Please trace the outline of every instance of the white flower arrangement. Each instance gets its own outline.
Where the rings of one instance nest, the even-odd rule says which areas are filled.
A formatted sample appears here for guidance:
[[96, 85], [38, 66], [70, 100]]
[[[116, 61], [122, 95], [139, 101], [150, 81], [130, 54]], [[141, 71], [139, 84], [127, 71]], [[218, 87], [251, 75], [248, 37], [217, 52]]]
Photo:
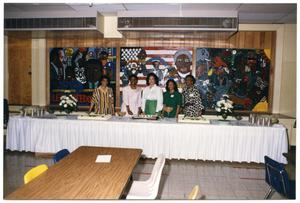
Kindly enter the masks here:
[[60, 101], [59, 105], [62, 109], [64, 111], [67, 113], [71, 113], [72, 111], [76, 110], [77, 106], [77, 103], [78, 101], [73, 95], [69, 94], [71, 95], [64, 95], [60, 97]]
[[225, 94], [224, 94], [221, 99], [222, 100], [219, 100], [216, 104], [215, 110], [217, 111], [218, 115], [221, 115], [225, 121], [225, 119], [226, 119], [228, 115], [233, 113], [233, 105], [234, 105], [232, 101], [230, 99], [229, 101], [229, 96]]

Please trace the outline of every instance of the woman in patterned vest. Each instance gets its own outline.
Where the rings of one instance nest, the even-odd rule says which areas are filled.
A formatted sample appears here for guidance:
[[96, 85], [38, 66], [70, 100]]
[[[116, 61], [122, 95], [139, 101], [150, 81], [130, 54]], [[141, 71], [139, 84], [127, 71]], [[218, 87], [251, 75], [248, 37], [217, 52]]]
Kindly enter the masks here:
[[93, 95], [91, 100], [91, 104], [89, 109], [89, 113], [91, 112], [94, 107], [94, 112], [97, 114], [106, 114], [104, 115], [110, 114], [114, 115], [114, 99], [113, 92], [112, 88], [109, 87], [109, 83], [110, 83], [109, 79], [107, 76], [103, 76], [100, 81], [101, 85], [97, 88], [94, 90]]
[[190, 117], [196, 117], [201, 116], [202, 110], [204, 108], [201, 101], [201, 96], [198, 90], [195, 86], [195, 78], [191, 75], [187, 75], [185, 78], [185, 87], [182, 94], [183, 96], [183, 112], [185, 116]]

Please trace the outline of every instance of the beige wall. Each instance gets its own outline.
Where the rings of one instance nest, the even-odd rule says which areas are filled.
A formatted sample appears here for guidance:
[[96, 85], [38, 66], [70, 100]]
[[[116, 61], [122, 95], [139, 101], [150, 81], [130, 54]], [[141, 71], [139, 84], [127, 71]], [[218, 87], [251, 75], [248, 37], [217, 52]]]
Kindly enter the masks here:
[[97, 16], [98, 22], [98, 30], [102, 33], [103, 33], [104, 38], [122, 38], [122, 34], [117, 31], [117, 28], [118, 20], [117, 16], [102, 16], [101, 14], [97, 13], [98, 17]]
[[31, 64], [32, 70], [32, 105], [36, 105], [45, 106], [46, 104], [46, 94], [47, 96], [46, 82], [46, 39], [32, 39], [32, 60]]
[[296, 85], [297, 87], [296, 78], [296, 50], [297, 52], [296, 33], [297, 27], [293, 23], [289, 25], [284, 25], [284, 32], [283, 41], [284, 39], [283, 48], [283, 54], [281, 67], [281, 86], [280, 97], [279, 112], [289, 116], [296, 117]]

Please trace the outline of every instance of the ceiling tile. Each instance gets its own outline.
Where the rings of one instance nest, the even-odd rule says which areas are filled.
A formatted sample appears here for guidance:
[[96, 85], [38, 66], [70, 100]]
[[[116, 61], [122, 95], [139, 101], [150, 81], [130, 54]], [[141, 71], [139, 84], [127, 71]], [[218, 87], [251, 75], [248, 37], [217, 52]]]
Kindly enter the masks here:
[[149, 3], [141, 4], [142, 3], [138, 4], [134, 3], [130, 4], [131, 3], [127, 3], [123, 5], [129, 10], [179, 10], [180, 7], [179, 4], [151, 4]]
[[239, 10], [239, 22], [244, 22], [259, 23], [263, 22], [278, 23], [296, 23], [297, 13], [296, 15], [297, 8], [297, 4], [244, 4], [235, 4], [231, 3], [227, 4], [219, 4], [215, 3], [208, 4], [194, 3], [190, 4], [186, 3], [168, 3], [170, 4], [164, 3], [161, 4], [157, 3], [127, 3], [123, 4], [119, 3], [115, 4], [99, 4], [95, 3], [91, 8], [88, 3], [72, 3], [68, 4], [60, 3], [49, 3], [45, 4], [37, 3], [4, 3], [4, 12], [5, 16], [15, 17], [34, 16], [52, 16], [64, 14], [63, 16], [70, 16], [75, 15], [88, 16], [97, 11], [104, 15], [116, 15], [118, 12], [127, 10], [133, 12], [137, 11], [141, 12], [145, 11], [163, 13], [164, 10], [175, 14], [179, 12], [181, 7], [182, 12], [210, 11]]
[[94, 4], [90, 7], [91, 6], [87, 3], [83, 4], [77, 4], [73, 3], [75, 4], [67, 4], [71, 7], [77, 11], [88, 10], [96, 10], [100, 12], [114, 12], [121, 11], [125, 10], [125, 9], [122, 4]]
[[283, 13], [287, 12], [288, 13], [296, 10], [297, 8], [297, 4], [242, 4], [240, 8], [239, 9], [238, 8], [239, 12], [246, 13]]
[[99, 12], [111, 12], [124, 11], [125, 9], [123, 5], [121, 4], [95, 4], [95, 6]]
[[20, 9], [20, 7], [9, 4], [4, 4], [4, 12], [19, 12], [23, 11], [21, 7]]
[[182, 9], [185, 10], [237, 10], [240, 5], [241, 4], [216, 4], [218, 3], [212, 4], [205, 4], [197, 3], [199, 4], [194, 3], [192, 4], [182, 4]]
[[278, 23], [297, 23], [297, 12], [292, 12], [294, 13], [291, 13], [285, 16], [278, 21]]
[[71, 7], [66, 4], [29, 4], [23, 3], [25, 4], [14, 4], [14, 6], [26, 12], [43, 12], [60, 11], [74, 11]]
[[286, 15], [282, 13], [273, 14], [275, 13], [254, 13], [256, 14], [250, 13], [241, 13], [243, 14], [239, 14], [239, 22], [242, 23], [247, 22], [251, 22], [255, 23], [256, 22], [260, 22], [260, 24], [263, 20], [263, 22], [276, 23], [283, 17]]

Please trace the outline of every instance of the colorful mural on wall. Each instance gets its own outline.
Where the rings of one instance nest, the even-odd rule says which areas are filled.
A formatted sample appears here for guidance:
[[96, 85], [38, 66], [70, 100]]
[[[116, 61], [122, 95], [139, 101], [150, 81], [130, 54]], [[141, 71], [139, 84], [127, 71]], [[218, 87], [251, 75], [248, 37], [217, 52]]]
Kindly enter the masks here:
[[72, 94], [78, 99], [78, 106], [88, 106], [90, 103], [90, 98], [94, 89], [99, 85], [99, 80], [103, 75], [107, 75], [111, 80], [111, 86], [115, 92], [116, 64], [116, 48], [109, 48], [83, 47], [78, 48], [50, 48], [50, 105], [58, 105], [60, 98], [66, 90], [70, 90]]
[[123, 87], [129, 84], [128, 77], [133, 74], [138, 76], [139, 80], [138, 84], [141, 88], [146, 86], [146, 75], [152, 72], [158, 76], [160, 86], [164, 87], [167, 80], [171, 78], [175, 80], [180, 88], [184, 81], [185, 76], [192, 73], [192, 60], [193, 48], [179, 48], [173, 47], [169, 48], [157, 47], [122, 47], [120, 55], [120, 65], [121, 69], [120, 76], [120, 86]]
[[202, 103], [207, 109], [211, 109], [215, 107], [216, 102], [220, 99], [223, 94], [228, 94], [230, 98], [235, 104], [235, 110], [251, 110], [260, 102], [268, 99], [270, 63], [269, 50], [241, 49], [231, 49], [209, 48], [198, 48], [196, 55], [196, 85], [202, 96]]

